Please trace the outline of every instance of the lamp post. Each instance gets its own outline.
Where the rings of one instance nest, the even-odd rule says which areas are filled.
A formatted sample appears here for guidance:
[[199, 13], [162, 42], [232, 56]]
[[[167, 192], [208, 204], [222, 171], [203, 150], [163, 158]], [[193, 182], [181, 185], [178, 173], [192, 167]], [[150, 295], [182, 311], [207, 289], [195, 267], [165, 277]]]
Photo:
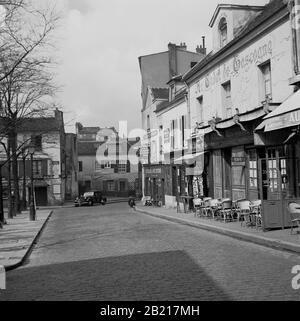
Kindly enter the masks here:
[[36, 219], [36, 211], [34, 201], [34, 187], [33, 168], [33, 155], [35, 151], [34, 145], [31, 144], [28, 149], [28, 152], [30, 155], [31, 168], [30, 173], [30, 187], [31, 185], [30, 194], [30, 219], [31, 221], [35, 221]]
[[23, 171], [23, 184], [22, 201], [22, 210], [26, 210], [27, 209], [26, 192], [26, 158], [28, 154], [26, 154], [26, 150], [25, 147], [22, 151]]

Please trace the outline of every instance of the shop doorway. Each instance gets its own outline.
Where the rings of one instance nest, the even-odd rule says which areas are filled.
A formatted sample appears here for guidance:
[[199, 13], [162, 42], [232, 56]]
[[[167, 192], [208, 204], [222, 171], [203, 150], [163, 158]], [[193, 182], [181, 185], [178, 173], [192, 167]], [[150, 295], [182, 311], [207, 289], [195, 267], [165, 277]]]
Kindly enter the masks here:
[[295, 201], [299, 202], [299, 160], [291, 156], [293, 153], [291, 147], [283, 146], [278, 147], [266, 148], [266, 157], [259, 161], [260, 165], [261, 181], [260, 186], [262, 198], [263, 224], [265, 229], [276, 228], [283, 228], [291, 226], [291, 223], [287, 207], [288, 207], [289, 202]]

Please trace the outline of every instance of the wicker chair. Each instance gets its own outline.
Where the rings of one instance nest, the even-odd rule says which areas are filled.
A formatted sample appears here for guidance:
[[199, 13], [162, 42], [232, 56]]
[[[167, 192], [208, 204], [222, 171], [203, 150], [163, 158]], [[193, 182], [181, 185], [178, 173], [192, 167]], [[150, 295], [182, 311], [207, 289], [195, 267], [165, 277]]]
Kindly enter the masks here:
[[221, 203], [221, 208], [219, 212], [221, 216], [221, 217], [224, 221], [225, 224], [227, 221], [228, 220], [233, 220], [232, 212], [233, 214], [232, 207], [232, 200], [228, 199], [223, 199]]
[[241, 222], [241, 226], [242, 226], [244, 222], [246, 226], [247, 226], [251, 225], [250, 212], [250, 201], [246, 200], [241, 200], [237, 203], [237, 207], [236, 212], [238, 216], [238, 221], [242, 220]]
[[[193, 199], [193, 203], [195, 212], [195, 216], [202, 216], [201, 215], [202, 213], [203, 203], [202, 199], [198, 198], [194, 198], [196, 199]], [[198, 215], [197, 214], [198, 211]]]
[[[300, 204], [294, 202], [290, 202], [292, 203], [289, 203], [288, 208], [289, 211], [292, 224], [291, 230], [291, 234], [293, 234], [293, 229], [295, 228], [295, 224], [297, 224], [297, 228], [299, 228], [300, 230]], [[298, 232], [299, 234], [299, 231]]]

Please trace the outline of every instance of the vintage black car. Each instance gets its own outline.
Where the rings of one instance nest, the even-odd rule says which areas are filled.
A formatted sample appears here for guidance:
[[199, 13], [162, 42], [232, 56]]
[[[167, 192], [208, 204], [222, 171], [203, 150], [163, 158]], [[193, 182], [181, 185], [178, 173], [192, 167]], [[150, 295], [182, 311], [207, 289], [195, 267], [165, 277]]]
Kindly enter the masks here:
[[92, 192], [87, 192], [85, 193], [81, 196], [76, 198], [75, 201], [75, 207], [84, 206], [92, 206], [97, 203], [104, 205], [107, 203], [107, 198], [103, 196], [102, 192], [98, 191], [90, 191]]

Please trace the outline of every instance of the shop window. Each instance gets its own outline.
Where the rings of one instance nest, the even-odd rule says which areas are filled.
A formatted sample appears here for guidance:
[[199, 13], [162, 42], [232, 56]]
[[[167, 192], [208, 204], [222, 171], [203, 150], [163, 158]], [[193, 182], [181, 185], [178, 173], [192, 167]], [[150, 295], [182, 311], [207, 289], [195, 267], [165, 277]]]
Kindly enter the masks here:
[[249, 159], [249, 182], [250, 188], [258, 188], [258, 163], [256, 150], [250, 150], [248, 151]]
[[220, 21], [219, 26], [219, 30], [220, 44], [220, 48], [224, 47], [227, 44], [228, 40], [228, 30], [226, 18], [223, 17]]
[[261, 97], [263, 101], [267, 98], [272, 98], [272, 91], [271, 72], [271, 65], [269, 60], [268, 62], [263, 64], [259, 67], [261, 72], [261, 81], [262, 93], [262, 97]]
[[223, 104], [225, 112], [226, 118], [228, 118], [232, 117], [232, 105], [231, 88], [231, 82], [229, 81], [222, 85], [223, 91]]

